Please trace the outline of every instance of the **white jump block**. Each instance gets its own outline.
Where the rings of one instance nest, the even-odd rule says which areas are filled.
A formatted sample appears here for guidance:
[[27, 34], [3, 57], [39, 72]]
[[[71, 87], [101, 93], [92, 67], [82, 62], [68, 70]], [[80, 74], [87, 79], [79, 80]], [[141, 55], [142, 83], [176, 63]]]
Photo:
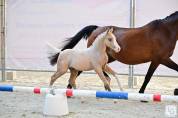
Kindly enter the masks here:
[[46, 94], [44, 107], [43, 112], [44, 115], [47, 116], [60, 116], [67, 115], [69, 112], [68, 108], [67, 99], [66, 95], [61, 93], [62, 94], [51, 95], [53, 94]]

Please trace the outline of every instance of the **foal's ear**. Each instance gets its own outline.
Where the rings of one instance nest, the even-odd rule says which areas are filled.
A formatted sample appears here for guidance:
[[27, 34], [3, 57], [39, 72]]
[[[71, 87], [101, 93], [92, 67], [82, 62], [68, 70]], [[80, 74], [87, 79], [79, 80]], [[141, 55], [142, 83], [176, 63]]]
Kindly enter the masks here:
[[113, 26], [112, 28], [108, 29], [108, 33], [113, 33]]

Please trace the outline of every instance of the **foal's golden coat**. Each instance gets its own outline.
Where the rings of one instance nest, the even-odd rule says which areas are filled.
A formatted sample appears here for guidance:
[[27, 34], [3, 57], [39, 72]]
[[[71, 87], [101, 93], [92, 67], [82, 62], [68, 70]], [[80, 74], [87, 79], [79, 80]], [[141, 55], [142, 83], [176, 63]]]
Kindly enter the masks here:
[[67, 72], [68, 68], [69, 70], [70, 68], [71, 74], [69, 81], [70, 85], [72, 85], [75, 89], [76, 87], [75, 82], [76, 76], [77, 78], [78, 71], [84, 71], [95, 70], [95, 71], [99, 76], [102, 81], [103, 81], [105, 89], [111, 91], [109, 83], [105, 77], [103, 73], [103, 71], [105, 71], [111, 73], [117, 80], [119, 86], [122, 91], [122, 89], [120, 83], [115, 73], [110, 67], [106, 65], [108, 61], [108, 57], [106, 51], [106, 49], [107, 47], [115, 51], [115, 52], [119, 52], [120, 51], [120, 47], [116, 41], [116, 39], [115, 35], [112, 34], [113, 30], [112, 28], [103, 33], [98, 36], [96, 41], [94, 42], [92, 46], [84, 50], [79, 51], [77, 50], [71, 49], [67, 49], [63, 51], [61, 51], [57, 61], [57, 70], [51, 78], [50, 85], [51, 87], [56, 80], [58, 78]]

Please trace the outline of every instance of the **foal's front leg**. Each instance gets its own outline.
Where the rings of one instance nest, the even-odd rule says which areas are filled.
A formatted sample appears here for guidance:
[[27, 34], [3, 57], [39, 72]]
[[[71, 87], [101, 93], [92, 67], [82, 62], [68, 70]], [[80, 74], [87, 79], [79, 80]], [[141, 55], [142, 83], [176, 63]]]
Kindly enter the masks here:
[[111, 79], [105, 71], [103, 71], [104, 75], [107, 80], [110, 86]]
[[102, 80], [104, 84], [105, 90], [111, 91], [111, 89], [108, 82], [103, 73], [102, 67], [97, 66], [97, 67], [94, 68], [95, 72], [99, 75], [100, 79]]
[[116, 72], [113, 71], [115, 70], [113, 70], [107, 65], [105, 65], [104, 70], [105, 71], [113, 75], [117, 81], [119, 87], [122, 92], [123, 90], [123, 89], [120, 82], [118, 77], [116, 76]]

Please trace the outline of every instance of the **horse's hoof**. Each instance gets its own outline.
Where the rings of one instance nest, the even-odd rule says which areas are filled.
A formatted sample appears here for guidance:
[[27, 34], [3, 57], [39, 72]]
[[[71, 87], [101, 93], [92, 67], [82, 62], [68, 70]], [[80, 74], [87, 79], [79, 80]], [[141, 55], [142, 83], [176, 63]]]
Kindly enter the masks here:
[[148, 103], [148, 101], [144, 100], [139, 101], [143, 103]]
[[178, 95], [178, 88], [175, 88], [174, 91], [174, 95]]

